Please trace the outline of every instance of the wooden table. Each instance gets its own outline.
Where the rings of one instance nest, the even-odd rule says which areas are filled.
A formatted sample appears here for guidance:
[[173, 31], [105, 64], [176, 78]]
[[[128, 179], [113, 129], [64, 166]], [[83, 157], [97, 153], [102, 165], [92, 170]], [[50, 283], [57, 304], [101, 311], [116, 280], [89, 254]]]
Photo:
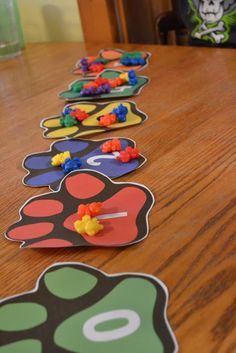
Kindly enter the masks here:
[[[141, 151], [148, 159], [148, 163], [142, 168], [119, 180], [143, 183], [155, 193], [156, 203], [150, 215], [150, 235], [144, 242], [127, 248], [113, 249], [93, 248], [19, 250], [19, 244], [1, 238], [0, 262], [1, 297], [32, 289], [39, 274], [49, 265], [59, 261], [81, 261], [110, 273], [129, 271], [152, 273], [166, 283], [170, 293], [168, 317], [183, 353], [231, 353], [236, 351], [234, 331], [236, 315], [233, 309], [234, 280], [236, 276], [235, 265], [235, 163], [236, 73], [236, 51], [204, 48], [124, 45], [119, 47], [129, 50], [149, 50], [152, 54], [150, 66], [141, 73], [151, 78], [151, 83], [144, 88], [140, 96], [134, 98], [139, 108], [148, 114], [149, 120], [142, 125], [122, 130], [122, 135], [136, 140]], [[95, 54], [100, 48], [108, 45], [65, 44], [42, 44], [28, 45], [22, 56], [10, 61], [0, 62], [1, 166], [1, 229], [3, 234], [7, 227], [18, 219], [18, 209], [29, 197], [49, 190], [45, 188], [31, 188], [23, 186], [21, 180], [25, 173], [20, 165], [26, 154], [47, 149], [52, 141], [43, 139], [39, 123], [42, 118], [60, 113], [64, 103], [57, 98], [57, 94], [76, 78], [69, 73], [78, 58], [87, 54]], [[118, 135], [114, 130], [110, 135], [100, 134], [95, 137], [100, 138]]]

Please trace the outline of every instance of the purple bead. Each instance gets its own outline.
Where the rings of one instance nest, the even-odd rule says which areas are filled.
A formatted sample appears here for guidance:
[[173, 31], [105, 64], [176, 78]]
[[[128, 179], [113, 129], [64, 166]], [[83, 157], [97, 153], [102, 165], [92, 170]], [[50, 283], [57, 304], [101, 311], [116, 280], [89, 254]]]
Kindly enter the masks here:
[[96, 94], [100, 94], [104, 92], [103, 91], [102, 86], [99, 86], [96, 91]]
[[84, 72], [88, 71], [88, 66], [82, 65], [81, 68], [82, 71]]
[[104, 84], [103, 86], [104, 92], [109, 93], [111, 89], [111, 86], [108, 84]]
[[88, 65], [88, 62], [86, 58], [82, 58], [80, 62], [82, 66], [83, 65]]

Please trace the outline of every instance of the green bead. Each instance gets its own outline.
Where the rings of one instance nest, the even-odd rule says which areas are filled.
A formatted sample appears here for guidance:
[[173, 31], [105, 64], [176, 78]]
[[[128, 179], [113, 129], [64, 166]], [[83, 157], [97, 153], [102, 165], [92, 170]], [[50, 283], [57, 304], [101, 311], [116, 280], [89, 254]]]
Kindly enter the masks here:
[[60, 124], [63, 126], [67, 127], [71, 127], [75, 125], [77, 125], [77, 120], [73, 117], [72, 117], [68, 114], [65, 116], [60, 118]]
[[60, 125], [63, 126], [64, 126], [64, 116], [61, 116], [60, 119]]
[[5, 345], [0, 347], [0, 353], [42, 353], [42, 345], [40, 341], [35, 339], [24, 339], [26, 340], [19, 341]]
[[76, 92], [80, 92], [83, 88], [84, 84], [83, 82], [77, 82], [73, 84], [71, 88], [72, 90], [72, 91]]
[[50, 272], [46, 274], [44, 278], [45, 284], [47, 288], [51, 293], [57, 297], [68, 300], [78, 298], [85, 294], [89, 292], [96, 286], [97, 282], [97, 278], [94, 276], [84, 271], [80, 270], [70, 267], [63, 267], [65, 268], [58, 269]]
[[41, 305], [36, 303], [30, 302], [22, 302], [18, 303], [5, 304], [1, 307], [0, 312], [0, 330], [7, 331], [21, 331], [29, 329], [37, 326], [43, 323], [47, 320], [47, 310]]
[[130, 58], [141, 58], [142, 56], [141, 52], [126, 52], [128, 53], [124, 53], [121, 58], [121, 59], [129, 57]]

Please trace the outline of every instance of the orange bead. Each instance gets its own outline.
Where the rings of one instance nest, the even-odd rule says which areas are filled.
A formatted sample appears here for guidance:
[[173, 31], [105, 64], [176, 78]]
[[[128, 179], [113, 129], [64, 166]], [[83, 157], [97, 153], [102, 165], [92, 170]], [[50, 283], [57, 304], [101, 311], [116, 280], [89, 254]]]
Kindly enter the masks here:
[[117, 86], [116, 81], [117, 80], [112, 79], [108, 81], [110, 82], [109, 83], [111, 87], [111, 88], [115, 88]]
[[121, 144], [119, 139], [112, 139], [114, 140], [107, 141], [100, 147], [103, 153], [108, 153], [118, 151], [122, 150], [121, 149]]
[[94, 202], [90, 204], [81, 204], [78, 206], [78, 210], [77, 212], [79, 220], [81, 220], [84, 216], [88, 216], [93, 217], [100, 213], [101, 207], [102, 207], [102, 203], [100, 202]]
[[93, 217], [100, 213], [102, 205], [102, 203], [100, 202], [93, 202], [87, 206], [89, 206], [90, 213], [91, 211], [91, 216]]
[[93, 81], [91, 82], [90, 82], [84, 85], [83, 88], [85, 89], [89, 89], [90, 87], [94, 87], [95, 89], [99, 86]]
[[98, 123], [99, 123], [100, 126], [105, 126], [105, 127], [110, 125], [116, 122], [116, 115], [114, 114], [107, 114], [103, 116], [101, 116], [101, 117]]

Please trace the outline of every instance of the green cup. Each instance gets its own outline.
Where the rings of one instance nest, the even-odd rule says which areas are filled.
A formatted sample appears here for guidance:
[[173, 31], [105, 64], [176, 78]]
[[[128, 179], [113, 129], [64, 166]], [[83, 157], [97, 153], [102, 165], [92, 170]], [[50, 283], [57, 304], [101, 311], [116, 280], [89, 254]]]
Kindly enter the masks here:
[[22, 39], [22, 34], [20, 26], [18, 9], [14, 0], [0, 0], [0, 59], [6, 59], [14, 57], [21, 53]]

